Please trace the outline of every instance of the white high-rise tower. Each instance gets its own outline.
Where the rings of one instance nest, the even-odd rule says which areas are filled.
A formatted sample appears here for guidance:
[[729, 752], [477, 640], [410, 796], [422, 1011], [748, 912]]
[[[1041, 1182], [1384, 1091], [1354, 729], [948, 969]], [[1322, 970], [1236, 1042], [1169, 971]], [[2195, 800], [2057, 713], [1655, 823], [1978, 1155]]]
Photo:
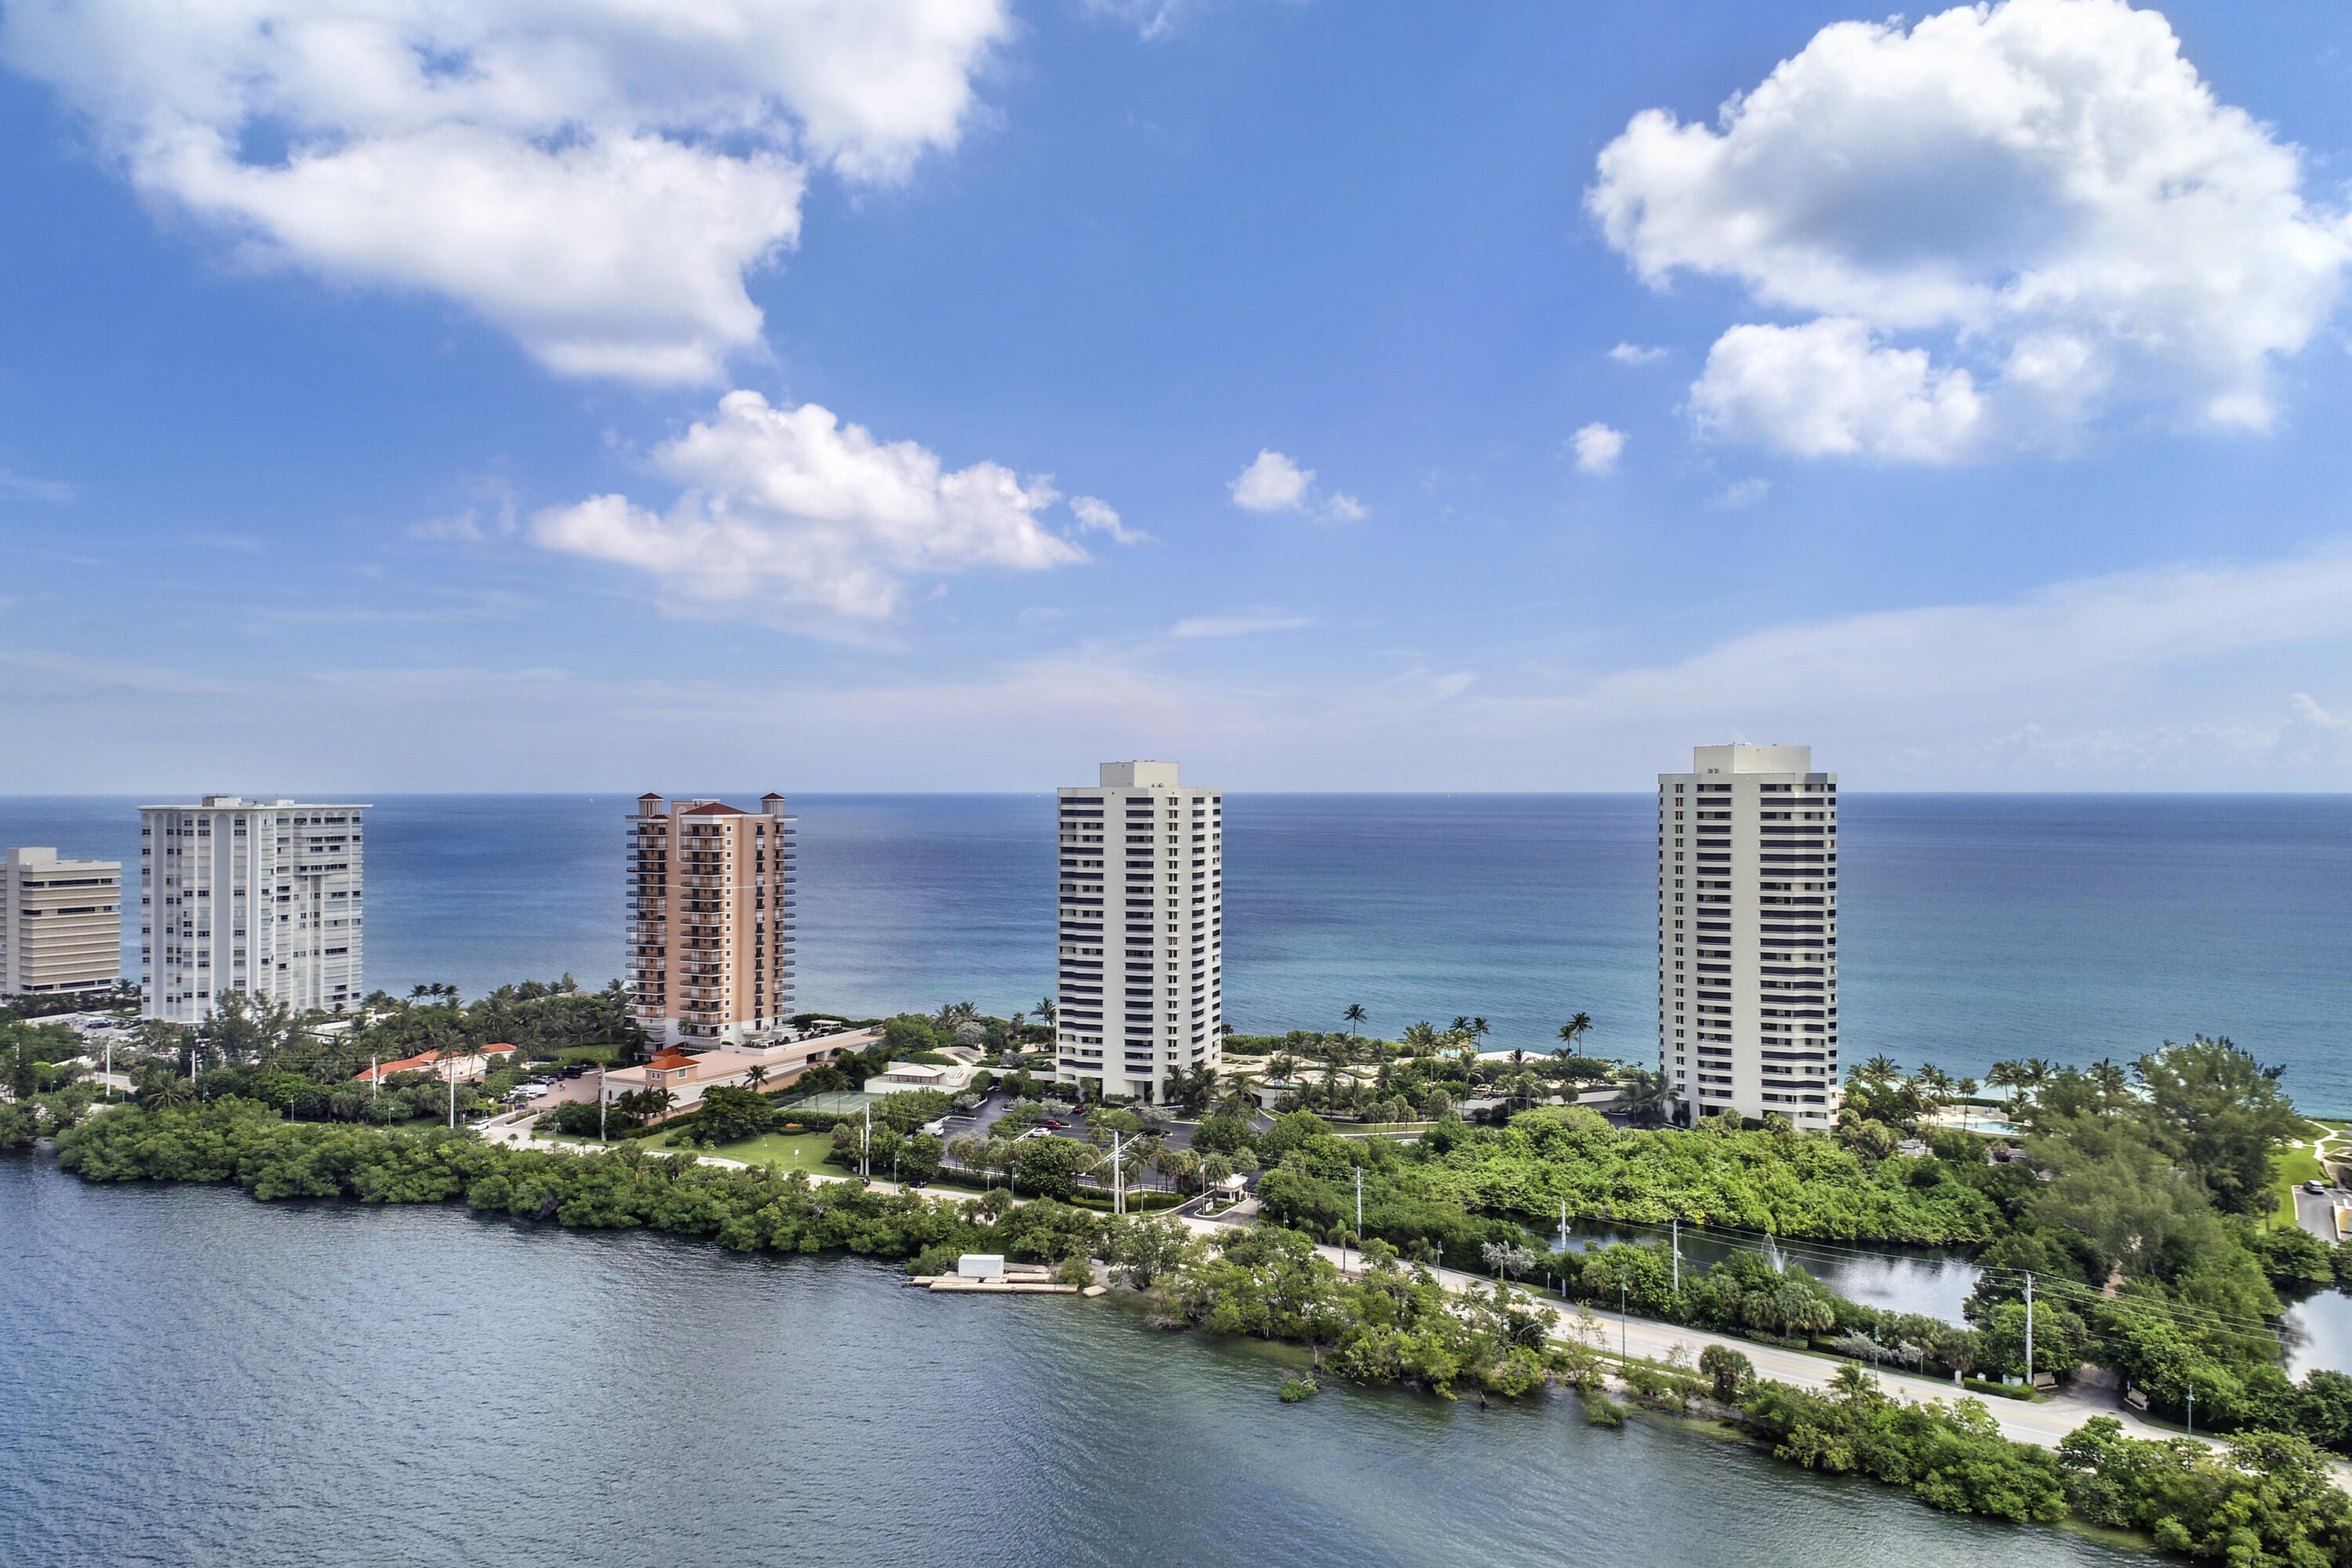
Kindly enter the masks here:
[[1832, 1125], [1840, 1104], [1838, 1082], [1836, 778], [1812, 770], [1808, 746], [1733, 744], [1695, 748], [1693, 772], [1658, 775], [1658, 985], [1660, 1065], [1687, 1120], [1729, 1109], [1752, 1119], [1779, 1110], [1803, 1131]]
[[1100, 764], [1098, 786], [1061, 788], [1058, 794], [1057, 1080], [1160, 1102], [1171, 1075], [1222, 1066], [1222, 791], [1180, 784], [1177, 763], [1139, 761]]
[[362, 993], [362, 805], [212, 796], [195, 805], [142, 805], [141, 867], [141, 972], [145, 1016], [191, 1025], [209, 1016], [218, 996], [234, 990], [288, 1004], [298, 1011], [338, 1009], [359, 1002]]

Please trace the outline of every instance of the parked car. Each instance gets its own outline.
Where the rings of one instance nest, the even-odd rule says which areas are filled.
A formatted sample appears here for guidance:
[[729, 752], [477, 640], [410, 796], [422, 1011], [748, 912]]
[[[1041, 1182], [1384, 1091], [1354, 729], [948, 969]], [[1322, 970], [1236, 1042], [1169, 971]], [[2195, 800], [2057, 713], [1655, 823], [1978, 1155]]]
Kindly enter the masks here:
[[577, 1079], [584, 1075], [587, 1069], [583, 1065], [574, 1064], [564, 1068], [560, 1076], [566, 1079]]

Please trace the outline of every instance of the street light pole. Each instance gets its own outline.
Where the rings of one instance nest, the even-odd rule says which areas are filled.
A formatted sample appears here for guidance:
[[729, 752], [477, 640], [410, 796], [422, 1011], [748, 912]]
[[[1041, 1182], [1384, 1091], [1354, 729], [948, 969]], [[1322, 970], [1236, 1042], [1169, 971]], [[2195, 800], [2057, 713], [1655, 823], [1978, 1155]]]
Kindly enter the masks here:
[[1629, 1344], [1629, 1325], [1627, 1309], [1627, 1282], [1621, 1278], [1621, 1361], [1630, 1360]]
[[1354, 1171], [1356, 1193], [1356, 1235], [1360, 1252], [1360, 1248], [1362, 1227], [1362, 1198], [1361, 1181], [1362, 1172], [1360, 1165]]
[[2032, 1274], [2029, 1270], [2025, 1275], [2025, 1336], [2024, 1340], [2026, 1381], [2029, 1396], [2033, 1388], [2033, 1341]]

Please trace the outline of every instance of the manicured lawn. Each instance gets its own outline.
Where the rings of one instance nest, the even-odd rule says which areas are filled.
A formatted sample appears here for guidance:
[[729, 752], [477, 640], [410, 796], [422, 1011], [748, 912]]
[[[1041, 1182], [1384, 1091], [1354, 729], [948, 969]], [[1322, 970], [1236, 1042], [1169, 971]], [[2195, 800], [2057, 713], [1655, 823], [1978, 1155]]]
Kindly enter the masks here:
[[[2275, 1224], [2290, 1226], [2297, 1224], [2294, 1189], [2305, 1181], [2325, 1179], [2325, 1172], [2314, 1151], [2314, 1142], [2282, 1145], [2273, 1157], [2273, 1176], [2277, 1199], [2273, 1217]], [[2335, 1130], [2315, 1124], [2308, 1124], [2315, 1142], [2319, 1133]]]
[[830, 1134], [777, 1134], [707, 1149], [673, 1148], [667, 1134], [633, 1140], [615, 1139], [603, 1146], [593, 1137], [557, 1136], [553, 1141], [593, 1146], [624, 1147], [632, 1144], [649, 1152], [687, 1152], [712, 1154], [746, 1163], [806, 1170], [814, 1174], [842, 1175], [847, 1173], [840, 1166], [827, 1166], [824, 1163], [832, 1146]]
[[[793, 1134], [774, 1133], [726, 1145], [676, 1151], [710, 1155], [785, 1170], [801, 1169], [815, 1176], [840, 1178], [850, 1173], [843, 1165], [826, 1163], [833, 1144], [830, 1132]], [[927, 1189], [938, 1194], [979, 1195], [983, 1190], [978, 1180], [945, 1173]], [[631, 1141], [648, 1152], [673, 1152], [667, 1135]], [[874, 1172], [878, 1180], [888, 1181], [890, 1172], [887, 1162], [880, 1162]], [[596, 1139], [566, 1137], [560, 1141], [596, 1147]], [[611, 1146], [623, 1146], [623, 1141], [614, 1140]]]
[[[771, 1134], [733, 1143], [693, 1151], [751, 1163], [774, 1166], [786, 1170], [798, 1168], [814, 1174], [845, 1175], [844, 1167], [826, 1165], [826, 1158], [832, 1149], [832, 1139], [830, 1133]], [[649, 1148], [667, 1149], [667, 1137], [646, 1141]]]

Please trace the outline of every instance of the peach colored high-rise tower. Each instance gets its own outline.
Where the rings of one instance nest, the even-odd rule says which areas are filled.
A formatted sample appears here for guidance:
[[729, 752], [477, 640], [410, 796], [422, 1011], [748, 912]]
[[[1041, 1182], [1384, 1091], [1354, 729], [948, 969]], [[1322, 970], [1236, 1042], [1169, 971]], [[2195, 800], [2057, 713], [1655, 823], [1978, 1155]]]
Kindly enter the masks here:
[[712, 799], [684, 799], [667, 804], [659, 794], [643, 795], [628, 826], [628, 984], [634, 1017], [657, 1045], [737, 1044], [786, 1026], [793, 1008], [793, 835], [796, 819], [785, 814], [783, 796], [772, 793], [751, 813]]

